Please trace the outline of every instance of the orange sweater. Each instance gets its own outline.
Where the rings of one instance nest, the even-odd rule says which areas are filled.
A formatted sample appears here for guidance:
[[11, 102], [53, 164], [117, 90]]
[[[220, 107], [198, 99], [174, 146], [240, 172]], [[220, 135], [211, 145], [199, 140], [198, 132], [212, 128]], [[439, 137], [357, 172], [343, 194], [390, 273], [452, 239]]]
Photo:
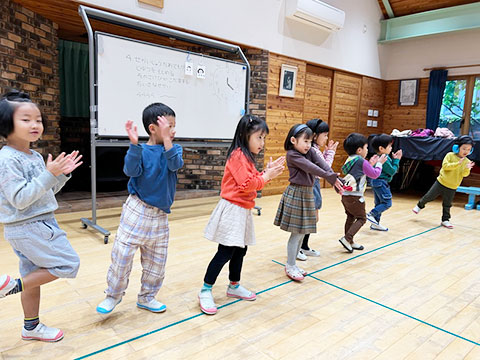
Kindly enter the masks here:
[[254, 199], [256, 198], [257, 190], [261, 190], [264, 186], [265, 182], [261, 174], [256, 169], [253, 163], [249, 161], [240, 149], [236, 149], [232, 153], [226, 164], [221, 185], [221, 197], [234, 204], [247, 209], [252, 209], [255, 205]]

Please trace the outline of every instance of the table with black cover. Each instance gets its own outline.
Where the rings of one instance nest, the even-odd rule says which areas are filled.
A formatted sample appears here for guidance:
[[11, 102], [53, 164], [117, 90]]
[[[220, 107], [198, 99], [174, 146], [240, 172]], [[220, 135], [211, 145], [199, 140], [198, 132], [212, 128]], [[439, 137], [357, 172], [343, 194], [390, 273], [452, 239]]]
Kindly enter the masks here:
[[[402, 190], [407, 189], [415, 178], [425, 185], [420, 190], [428, 189], [434, 181], [436, 177], [432, 172], [423, 172], [418, 170], [425, 166], [424, 161], [429, 161], [436, 160], [441, 161], [448, 152], [451, 152], [455, 139], [451, 139], [436, 137], [393, 137], [394, 140], [392, 153], [397, 151], [398, 149], [402, 149], [403, 155], [400, 165], [399, 173], [393, 179], [391, 185], [393, 190]], [[475, 141], [474, 152], [467, 157], [480, 165], [480, 141]], [[371, 141], [374, 135], [369, 136], [369, 151], [374, 150], [371, 146]]]

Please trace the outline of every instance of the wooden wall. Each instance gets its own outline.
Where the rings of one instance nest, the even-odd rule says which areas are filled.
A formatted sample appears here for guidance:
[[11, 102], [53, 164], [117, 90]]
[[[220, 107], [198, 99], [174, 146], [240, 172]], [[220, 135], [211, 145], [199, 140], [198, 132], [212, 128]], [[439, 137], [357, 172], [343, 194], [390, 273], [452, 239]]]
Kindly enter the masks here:
[[340, 141], [332, 168], [338, 173], [347, 156], [342, 145], [344, 139], [352, 132], [358, 132], [358, 122], [360, 107], [362, 80], [361, 76], [339, 72], [335, 72], [333, 81], [332, 98], [330, 121], [330, 134], [329, 139]]
[[[285, 138], [290, 128], [295, 124], [303, 122], [306, 70], [306, 62], [271, 53], [269, 57], [266, 120], [269, 126], [270, 134], [267, 138], [264, 153], [264, 160], [266, 164], [271, 156], [274, 159], [285, 155], [284, 144]], [[282, 97], [278, 96], [279, 91], [281, 67], [282, 63], [298, 67], [295, 95], [295, 98]], [[277, 194], [282, 193], [288, 183], [288, 171], [284, 171], [284, 173], [266, 185], [262, 192], [263, 195]]]
[[[343, 149], [342, 142], [350, 132], [359, 132], [367, 136], [372, 132], [381, 132], [383, 124], [383, 114], [385, 90], [384, 81], [347, 73], [332, 70], [308, 64], [305, 62], [279, 55], [270, 53], [269, 58], [267, 104], [266, 119], [270, 129], [270, 134], [267, 138], [265, 148], [265, 165], [270, 157], [275, 158], [286, 154], [283, 145], [287, 134], [292, 125], [299, 123], [304, 123], [313, 118], [320, 118], [330, 124], [329, 138], [340, 142], [333, 166], [335, 171], [339, 171], [347, 156]], [[298, 69], [295, 98], [278, 97], [280, 79], [281, 64], [296, 65]], [[267, 185], [261, 193], [267, 195], [282, 193], [288, 183], [288, 170]], [[371, 128], [366, 126], [368, 109], [379, 109], [378, 128]]]
[[398, 106], [399, 86], [399, 80], [385, 81], [385, 104], [383, 130], [386, 133], [390, 134], [393, 129], [404, 130], [409, 129], [414, 130], [418, 128], [425, 128], [426, 124], [426, 109], [429, 78], [422, 78], [420, 81], [418, 105], [414, 106]]
[[[360, 107], [358, 132], [367, 136], [373, 133], [381, 133], [383, 132], [385, 92], [385, 81], [364, 76], [362, 79], [362, 86]], [[377, 127], [367, 127], [367, 120], [369, 119], [377, 121]], [[368, 109], [377, 110], [379, 113], [377, 117], [368, 116]]]
[[333, 71], [328, 69], [310, 65], [307, 65], [306, 70], [306, 78], [305, 89], [303, 123], [306, 123], [309, 119], [319, 118], [327, 122], [329, 122], [331, 96], [331, 90], [333, 75]]

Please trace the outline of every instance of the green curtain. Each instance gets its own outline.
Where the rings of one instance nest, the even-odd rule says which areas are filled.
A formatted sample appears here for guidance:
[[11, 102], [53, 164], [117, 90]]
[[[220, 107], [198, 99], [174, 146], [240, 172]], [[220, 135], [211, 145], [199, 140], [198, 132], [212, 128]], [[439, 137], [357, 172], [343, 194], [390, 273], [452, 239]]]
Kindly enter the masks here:
[[60, 91], [60, 104], [61, 116], [68, 117], [89, 117], [89, 88], [88, 69], [89, 65], [88, 60], [88, 45], [81, 43], [63, 40], [59, 40], [58, 48], [59, 52]]

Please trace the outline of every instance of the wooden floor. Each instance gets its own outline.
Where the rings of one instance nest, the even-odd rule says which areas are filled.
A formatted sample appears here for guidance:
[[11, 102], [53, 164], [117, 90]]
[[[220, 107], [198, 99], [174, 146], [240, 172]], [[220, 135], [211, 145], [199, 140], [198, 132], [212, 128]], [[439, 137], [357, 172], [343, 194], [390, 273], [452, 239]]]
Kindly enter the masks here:
[[[103, 245], [103, 236], [80, 227], [80, 217], [89, 217], [89, 212], [61, 214], [56, 217], [82, 260], [81, 268], [77, 279], [60, 280], [42, 287], [41, 320], [48, 325], [63, 328], [65, 339], [55, 344], [21, 341], [20, 334], [23, 319], [19, 296], [15, 295], [0, 300], [0, 359], [69, 359], [83, 357], [101, 359], [374, 359], [480, 359], [480, 280], [479, 211], [465, 211], [463, 198], [458, 198], [452, 210], [453, 231], [440, 227], [441, 202], [430, 203], [418, 216], [410, 212], [418, 198], [395, 195], [393, 207], [384, 215], [383, 223], [391, 229], [386, 233], [370, 231], [366, 224], [355, 240], [364, 245], [366, 250], [347, 254], [338, 242], [345, 218], [339, 197], [330, 189], [325, 189], [318, 234], [311, 236], [311, 245], [323, 254], [318, 258], [310, 258], [300, 265], [313, 274], [300, 283], [288, 281], [280, 264], [286, 261], [287, 234], [272, 224], [280, 196], [259, 198], [257, 204], [263, 207], [262, 215], [254, 217], [258, 244], [248, 250], [242, 275], [242, 285], [260, 293], [255, 302], [235, 301], [226, 297], [227, 272], [222, 272], [214, 289], [215, 300], [222, 306], [216, 316], [201, 315], [196, 298], [207, 265], [217, 246], [202, 237], [202, 231], [218, 198], [208, 198], [177, 201], [170, 217], [170, 241], [166, 280], [157, 298], [169, 307], [162, 315], [135, 308], [141, 272], [140, 261], [136, 258], [127, 294], [114, 312], [107, 316], [96, 314], [95, 307], [104, 298], [105, 278], [112, 244]], [[0, 241], [1, 272], [18, 276], [17, 259], [6, 241]], [[100, 224], [114, 233], [118, 225], [120, 208], [98, 210]], [[367, 193], [367, 209], [373, 204], [372, 195]]]

